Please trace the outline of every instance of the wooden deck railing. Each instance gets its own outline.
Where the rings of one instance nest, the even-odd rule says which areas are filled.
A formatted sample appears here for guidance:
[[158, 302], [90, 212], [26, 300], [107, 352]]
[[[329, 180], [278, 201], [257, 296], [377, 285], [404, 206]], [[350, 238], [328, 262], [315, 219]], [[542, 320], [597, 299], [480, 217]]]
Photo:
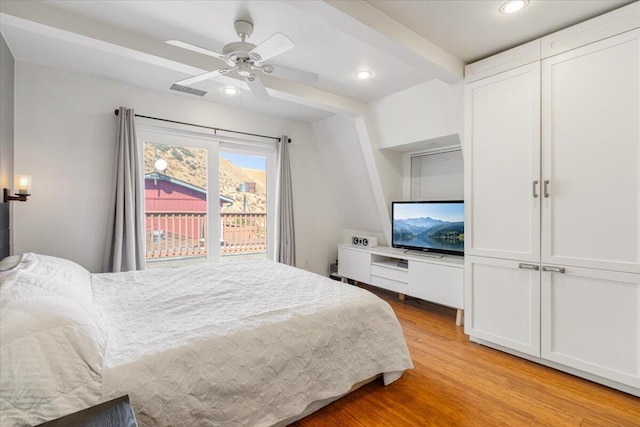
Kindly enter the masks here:
[[[206, 213], [198, 212], [146, 212], [146, 259], [207, 255], [207, 238]], [[220, 250], [221, 254], [257, 253], [266, 251], [266, 213], [221, 213], [221, 233]]]
[[221, 213], [222, 231], [221, 254], [238, 253], [253, 253], [266, 251], [266, 213]]

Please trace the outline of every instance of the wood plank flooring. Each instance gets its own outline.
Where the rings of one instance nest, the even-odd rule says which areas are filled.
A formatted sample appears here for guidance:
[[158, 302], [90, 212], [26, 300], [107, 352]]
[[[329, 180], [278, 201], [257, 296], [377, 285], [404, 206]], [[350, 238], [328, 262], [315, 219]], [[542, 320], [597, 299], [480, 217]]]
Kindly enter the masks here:
[[374, 291], [390, 303], [400, 320], [415, 367], [405, 373], [401, 379], [387, 387], [377, 380], [294, 424], [299, 427], [358, 426], [582, 426], [640, 426], [640, 398], [513, 356], [470, 342], [462, 327], [455, 326], [455, 310], [416, 300], [399, 301], [396, 294], [388, 294], [374, 288], [366, 288]]

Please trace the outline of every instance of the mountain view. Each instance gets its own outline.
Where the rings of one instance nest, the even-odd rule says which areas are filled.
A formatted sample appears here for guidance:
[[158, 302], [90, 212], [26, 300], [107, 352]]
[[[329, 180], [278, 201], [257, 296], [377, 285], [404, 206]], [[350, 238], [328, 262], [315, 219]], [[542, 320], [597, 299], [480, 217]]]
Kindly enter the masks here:
[[419, 218], [410, 218], [399, 220], [394, 220], [393, 233], [393, 243], [413, 246], [455, 250], [464, 248], [464, 221], [454, 222], [445, 221], [428, 217], [421, 217]]
[[[228, 197], [234, 200], [233, 205], [225, 208], [225, 212], [234, 213], [243, 212], [244, 195], [246, 194], [247, 202], [247, 212], [260, 213], [266, 212], [266, 171], [241, 167], [220, 156], [220, 192], [222, 196]], [[164, 174], [201, 188], [206, 188], [206, 150], [197, 148], [165, 145], [155, 145], [145, 142], [144, 156], [145, 174], [154, 173], [154, 162], [158, 159], [163, 159], [168, 163]], [[255, 193], [241, 193], [236, 190], [242, 182], [255, 182]]]
[[396, 220], [396, 224], [401, 226], [403, 230], [404, 229], [412, 231], [419, 233], [434, 226], [439, 225], [445, 224], [445, 222], [441, 220], [437, 220], [430, 217], [426, 217], [424, 218], [409, 218], [405, 220]]

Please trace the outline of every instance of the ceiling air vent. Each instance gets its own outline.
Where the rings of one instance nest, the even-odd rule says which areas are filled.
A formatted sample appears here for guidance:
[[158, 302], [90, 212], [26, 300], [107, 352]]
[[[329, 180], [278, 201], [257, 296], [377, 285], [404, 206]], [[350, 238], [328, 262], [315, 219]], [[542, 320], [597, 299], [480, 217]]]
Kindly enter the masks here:
[[169, 89], [198, 96], [202, 97], [208, 93], [206, 91], [193, 88], [190, 87], [177, 84], [174, 83]]

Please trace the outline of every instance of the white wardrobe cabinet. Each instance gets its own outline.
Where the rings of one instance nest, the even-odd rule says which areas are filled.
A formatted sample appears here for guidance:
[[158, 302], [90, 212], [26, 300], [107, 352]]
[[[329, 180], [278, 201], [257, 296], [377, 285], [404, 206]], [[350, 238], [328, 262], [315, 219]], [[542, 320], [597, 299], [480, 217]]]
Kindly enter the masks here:
[[510, 260], [484, 257], [465, 256], [465, 333], [533, 356], [540, 356], [540, 270], [539, 265]]
[[540, 261], [540, 203], [541, 197], [540, 168], [540, 64], [536, 62], [500, 74], [465, 85], [465, 190], [465, 255], [485, 256], [534, 262]]
[[[513, 53], [498, 54], [495, 67], [503, 72], [478, 79], [492, 67], [491, 59], [482, 60], [465, 86], [465, 195], [466, 213], [465, 330], [473, 340], [640, 395], [640, 28], [640, 4], [633, 4], [607, 18], [597, 18], [593, 25], [587, 22], [562, 32], [563, 37], [549, 36], [542, 39], [542, 50], [533, 42]], [[521, 62], [515, 66], [508, 65], [513, 58]]]
[[555, 271], [542, 271], [541, 306], [541, 327], [543, 331], [541, 345], [541, 354], [543, 358], [626, 384], [640, 389], [640, 275], [576, 267], [567, 267], [545, 266], [542, 270], [559, 269]]
[[542, 217], [542, 262], [547, 263], [640, 273], [640, 216], [637, 211], [640, 201], [640, 72], [640, 30], [635, 30], [542, 60], [542, 180], [548, 182], [547, 197], [543, 196]]

